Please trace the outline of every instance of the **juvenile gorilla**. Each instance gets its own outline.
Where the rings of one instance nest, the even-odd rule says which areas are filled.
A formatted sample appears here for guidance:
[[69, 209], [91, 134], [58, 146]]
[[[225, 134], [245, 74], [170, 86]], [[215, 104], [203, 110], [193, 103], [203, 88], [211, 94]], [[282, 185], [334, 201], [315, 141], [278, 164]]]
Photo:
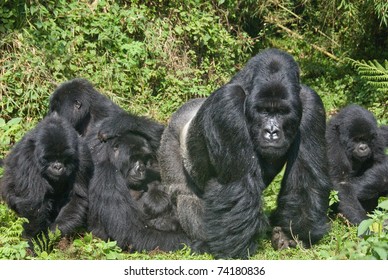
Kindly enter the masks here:
[[51, 96], [49, 108], [50, 113], [57, 112], [62, 117], [68, 120], [78, 132], [78, 133], [85, 136], [95, 124], [97, 122], [107, 117], [123, 111], [121, 108], [105, 96], [98, 92], [88, 80], [79, 78], [77, 78], [72, 80], [65, 82], [58, 87]]
[[49, 229], [54, 231], [57, 226], [63, 235], [70, 234], [80, 227], [86, 226], [88, 184], [93, 173], [93, 165], [90, 153], [86, 145], [71, 125], [66, 121], [61, 119], [55, 114], [44, 119], [32, 130], [25, 135], [15, 146], [6, 159], [4, 174], [1, 184], [1, 195], [8, 205], [12, 209], [19, 215], [28, 219], [29, 223], [24, 224], [24, 237], [32, 238]]
[[160, 162], [162, 181], [169, 190], [172, 200], [176, 202], [179, 220], [183, 228], [191, 237], [196, 239], [195, 249], [209, 252], [220, 258], [245, 258], [255, 253], [257, 248], [257, 237], [267, 230], [268, 220], [262, 209], [262, 192], [287, 163], [278, 200], [278, 206], [271, 218], [273, 229], [273, 246], [278, 249], [296, 245], [292, 235], [308, 245], [321, 239], [328, 229], [327, 208], [330, 188], [325, 143], [325, 111], [320, 98], [314, 91], [299, 83], [299, 67], [291, 56], [284, 52], [274, 49], [269, 49], [260, 53], [249, 61], [246, 66], [233, 77], [229, 83], [214, 92], [206, 99], [192, 100], [181, 107], [172, 117], [163, 135], [160, 150]]
[[[105, 240], [109, 239], [116, 240], [119, 246], [124, 249], [143, 250], [152, 250], [158, 248], [165, 251], [180, 249], [183, 243], [189, 244], [189, 240], [186, 234], [182, 231], [173, 215], [173, 210], [167, 194], [158, 189], [160, 178], [155, 152], [146, 138], [142, 135], [133, 130], [118, 129], [121, 123], [126, 121], [124, 115], [105, 119], [95, 127], [86, 139], [92, 152], [93, 160], [96, 166], [89, 193], [89, 205], [88, 228], [93, 234]], [[105, 128], [116, 130], [117, 134], [107, 134]]]
[[377, 122], [372, 113], [365, 109], [357, 105], [349, 105], [341, 110], [338, 114], [331, 119], [328, 126], [326, 136], [327, 140], [330, 174], [334, 187], [338, 192], [339, 200], [338, 209], [334, 209], [341, 213], [353, 224], [359, 224], [362, 220], [367, 219], [366, 213], [371, 211], [377, 207], [379, 197], [388, 194], [388, 157], [384, 154], [385, 140], [381, 130], [377, 127]]
[[107, 138], [114, 137], [123, 130], [127, 130], [134, 131], [146, 139], [154, 152], [159, 148], [161, 135], [164, 129], [163, 125], [148, 118], [131, 114], [125, 111], [109, 99], [97, 91], [90, 82], [84, 79], [78, 78], [66, 82], [61, 85], [55, 90], [50, 99], [50, 113], [55, 112], [70, 122], [73, 126], [82, 136], [86, 136], [99, 122], [109, 117], [115, 117], [115, 121], [114, 125], [105, 127], [100, 133], [102, 138]]
[[[152, 147], [150, 142], [146, 135], [143, 135], [136, 130], [123, 128], [116, 131], [116, 133], [109, 135], [107, 131], [115, 130], [120, 123], [127, 118], [129, 123], [128, 128], [132, 122], [132, 117], [124, 113], [113, 117], [108, 118], [99, 123], [89, 137], [86, 138], [90, 146], [93, 155], [96, 162], [102, 161], [106, 159], [98, 153], [94, 146], [98, 146], [102, 143], [107, 143], [113, 146], [115, 153], [114, 161], [116, 166], [120, 166], [120, 171], [124, 176], [126, 180], [128, 188], [135, 190], [139, 190], [148, 191], [148, 184], [156, 181], [160, 181], [160, 176], [159, 165], [156, 156], [156, 148]], [[158, 139], [160, 140], [154, 139], [155, 142], [160, 141], [161, 133], [161, 129]]]

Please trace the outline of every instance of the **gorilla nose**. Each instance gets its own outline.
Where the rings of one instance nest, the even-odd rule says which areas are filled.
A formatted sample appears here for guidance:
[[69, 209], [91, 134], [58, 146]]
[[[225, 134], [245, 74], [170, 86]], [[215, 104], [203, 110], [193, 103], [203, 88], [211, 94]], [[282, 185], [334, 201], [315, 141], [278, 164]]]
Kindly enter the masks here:
[[368, 145], [364, 144], [360, 144], [359, 146], [359, 150], [362, 151], [362, 152], [367, 150], [368, 149]]
[[279, 129], [275, 126], [268, 126], [264, 129], [265, 131], [265, 138], [268, 140], [277, 140], [279, 137]]
[[135, 168], [137, 173], [142, 173], [146, 171], [146, 169], [145, 165], [141, 162], [137, 162]]
[[53, 168], [58, 171], [62, 170], [63, 166], [63, 164], [58, 162], [56, 162], [55, 164], [54, 162]]

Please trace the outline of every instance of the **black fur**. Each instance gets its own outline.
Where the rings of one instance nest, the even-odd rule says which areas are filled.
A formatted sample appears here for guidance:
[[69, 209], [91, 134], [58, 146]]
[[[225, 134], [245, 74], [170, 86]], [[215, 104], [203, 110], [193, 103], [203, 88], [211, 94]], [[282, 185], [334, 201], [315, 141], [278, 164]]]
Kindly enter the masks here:
[[[182, 231], [173, 216], [173, 210], [168, 197], [159, 187], [160, 178], [156, 154], [150, 143], [157, 140], [144, 135], [133, 128], [134, 119], [129, 115], [121, 115], [105, 119], [94, 128], [86, 138], [89, 144], [96, 167], [95, 174], [92, 180], [89, 192], [89, 205], [88, 228], [93, 234], [105, 240], [109, 239], [116, 240], [119, 246], [124, 249], [143, 250], [152, 250], [158, 248], [165, 251], [175, 250], [181, 248], [183, 243], [190, 245], [187, 235]], [[138, 122], [138, 127], [145, 131], [148, 130]], [[140, 163], [143, 167], [141, 171], [137, 168]], [[121, 126], [128, 121], [129, 126]], [[110, 130], [109, 134], [106, 129]]]
[[299, 83], [299, 67], [291, 56], [284, 52], [274, 49], [269, 49], [252, 58], [242, 70], [236, 74], [228, 84], [215, 91], [206, 99], [192, 100], [181, 107], [172, 117], [163, 135], [159, 154], [162, 182], [169, 190], [172, 200], [176, 202], [179, 221], [186, 232], [200, 242], [195, 245], [197, 249], [206, 251], [222, 258], [244, 258], [256, 252], [258, 236], [265, 233], [269, 222], [263, 211], [262, 202], [262, 192], [287, 163], [287, 166], [278, 199], [278, 206], [270, 221], [274, 229], [273, 247], [280, 249], [295, 245], [292, 235], [297, 237], [307, 245], [319, 241], [328, 229], [327, 209], [330, 185], [329, 180], [325, 144], [325, 111], [320, 98], [313, 90]]
[[85, 79], [77, 78], [72, 80], [65, 82], [58, 87], [51, 96], [49, 108], [50, 113], [57, 112], [62, 117], [68, 120], [78, 132], [80, 135], [86, 135], [97, 122], [109, 116], [112, 116], [123, 111], [121, 108], [108, 98], [97, 91], [90, 82]]
[[383, 142], [386, 148], [387, 146], [388, 148], [388, 125], [382, 125], [379, 132], [383, 140]]
[[385, 140], [378, 127], [376, 119], [371, 112], [357, 105], [349, 105], [341, 110], [338, 114], [331, 119], [328, 126], [326, 135], [330, 168], [330, 174], [334, 189], [338, 191], [340, 201], [338, 205], [335, 205], [334, 210], [341, 213], [353, 224], [358, 224], [363, 220], [367, 218], [367, 213], [373, 210], [377, 206], [379, 197], [388, 193], [388, 157], [384, 154]]
[[49, 229], [54, 230], [58, 226], [64, 236], [72, 233], [79, 228], [86, 226], [88, 184], [93, 173], [93, 165], [90, 153], [86, 145], [71, 125], [54, 114], [43, 119], [34, 129], [29, 132], [16, 144], [7, 157], [5, 162], [4, 173], [1, 184], [1, 195], [8, 205], [12, 209], [19, 215], [28, 219], [29, 223], [24, 224], [24, 237], [32, 238]]

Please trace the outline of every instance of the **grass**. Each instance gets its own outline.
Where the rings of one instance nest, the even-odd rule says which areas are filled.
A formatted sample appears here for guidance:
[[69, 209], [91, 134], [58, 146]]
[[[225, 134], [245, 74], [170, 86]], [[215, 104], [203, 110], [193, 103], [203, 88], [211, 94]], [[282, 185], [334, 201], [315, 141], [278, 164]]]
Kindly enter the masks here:
[[[149, 252], [124, 252], [116, 246], [114, 241], [103, 241], [86, 232], [80, 233], [70, 238], [60, 238], [55, 234], [51, 235], [49, 240], [43, 241], [43, 245], [41, 250], [37, 250], [35, 255], [32, 254], [27, 242], [21, 236], [21, 225], [25, 220], [17, 217], [14, 212], [8, 209], [6, 205], [0, 203], [0, 259], [26, 259], [49, 260], [213, 260], [212, 256], [208, 254], [200, 254], [192, 253], [190, 248], [186, 247], [181, 250], [174, 252], [164, 252], [156, 250]], [[249, 258], [252, 260], [324, 260], [369, 259], [374, 258], [371, 246], [367, 246], [363, 243], [367, 239], [357, 237], [357, 227], [348, 225], [340, 217], [335, 217], [331, 222], [331, 228], [327, 235], [317, 244], [308, 249], [301, 247], [279, 251], [273, 250], [269, 237], [259, 240], [259, 249], [257, 253]], [[371, 237], [376, 238], [376, 244], [384, 238], [386, 243], [387, 234], [383, 233], [377, 238], [375, 233], [372, 233]], [[47, 246], [48, 243], [53, 243], [53, 246]]]

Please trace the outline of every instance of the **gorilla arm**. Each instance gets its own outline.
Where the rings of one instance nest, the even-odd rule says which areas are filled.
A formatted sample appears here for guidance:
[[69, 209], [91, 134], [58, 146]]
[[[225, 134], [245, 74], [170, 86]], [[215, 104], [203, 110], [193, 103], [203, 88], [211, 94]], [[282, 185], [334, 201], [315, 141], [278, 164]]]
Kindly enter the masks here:
[[278, 197], [278, 207], [271, 218], [274, 226], [279, 226], [287, 233], [288, 237], [295, 235], [307, 245], [317, 241], [328, 231], [328, 220], [327, 215], [330, 185], [328, 174], [328, 165], [325, 146], [325, 111], [321, 100], [315, 92], [306, 86], [302, 86], [301, 92], [301, 96], [303, 111], [301, 123], [298, 134], [288, 154], [287, 166], [284, 177], [282, 181], [282, 187]]
[[256, 237], [266, 230], [267, 220], [262, 210], [261, 192], [265, 187], [254, 151], [246, 123], [244, 112], [245, 93], [240, 86], [232, 84], [223, 87], [212, 94], [205, 102], [193, 120], [188, 132], [187, 145], [188, 161], [191, 165], [186, 167], [191, 177], [203, 192], [202, 200], [204, 205], [203, 219], [206, 241], [202, 246], [206, 247], [217, 257], [236, 257], [245, 258], [256, 251]]

